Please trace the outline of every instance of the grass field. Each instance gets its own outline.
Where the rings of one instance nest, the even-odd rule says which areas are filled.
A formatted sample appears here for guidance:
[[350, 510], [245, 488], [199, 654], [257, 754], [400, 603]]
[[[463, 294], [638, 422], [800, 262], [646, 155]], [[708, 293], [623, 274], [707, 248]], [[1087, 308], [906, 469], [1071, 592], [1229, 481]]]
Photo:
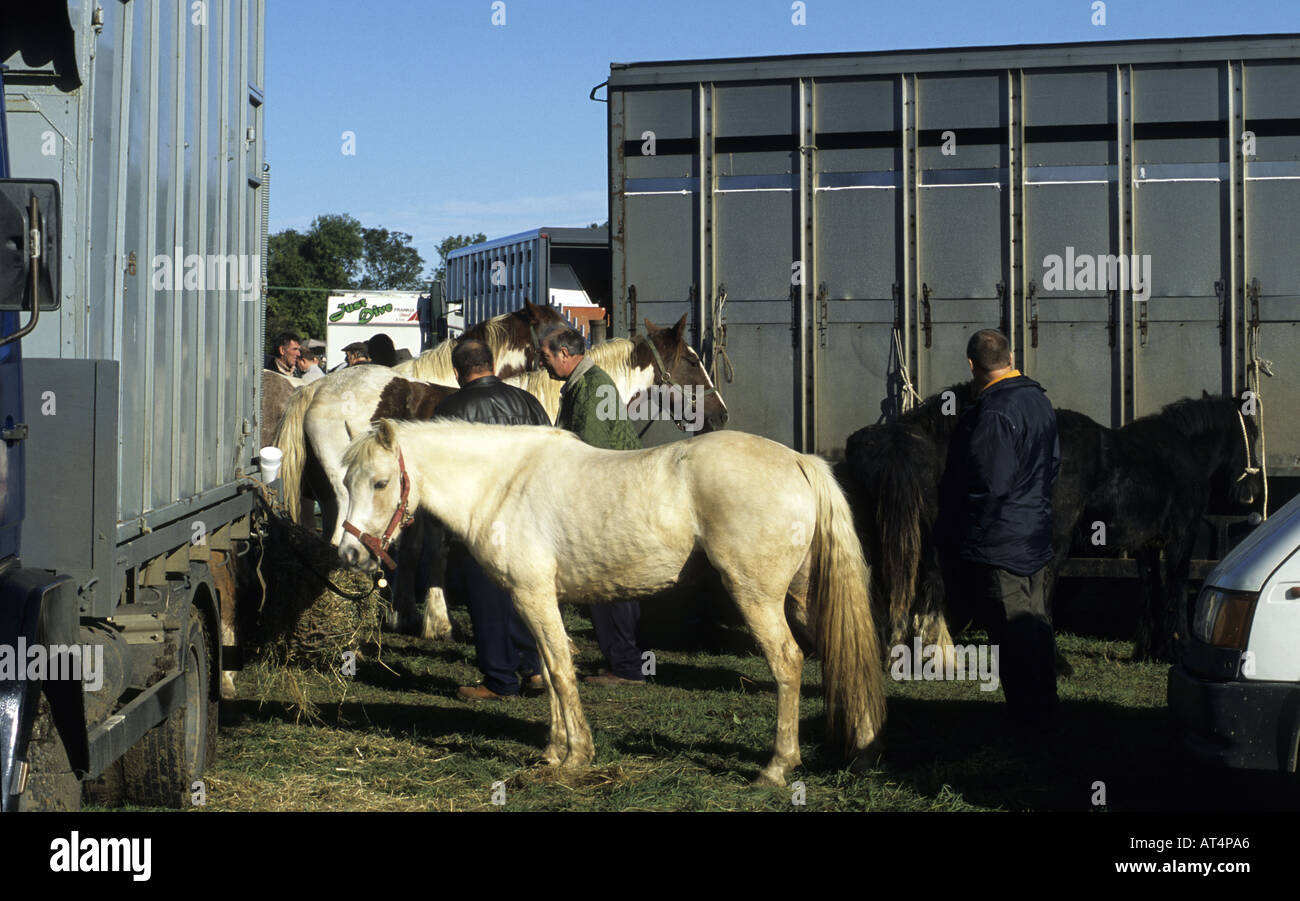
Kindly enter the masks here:
[[[800, 736], [804, 764], [784, 790], [749, 785], [770, 756], [775, 726], [775, 685], [762, 657], [752, 653], [706, 654], [657, 650], [654, 682], [640, 689], [582, 687], [582, 701], [596, 741], [596, 766], [576, 777], [537, 766], [546, 737], [547, 701], [543, 695], [506, 702], [470, 703], [456, 698], [456, 687], [476, 681], [472, 643], [386, 636], [381, 648], [368, 648], [354, 678], [254, 666], [237, 675], [240, 701], [224, 706], [217, 763], [206, 775], [207, 810], [336, 811], [387, 810], [521, 810], [858, 811], [1093, 810], [1094, 782], [1105, 783], [1107, 810], [1252, 808], [1269, 804], [1270, 793], [1244, 797], [1237, 786], [1188, 777], [1179, 764], [1165, 698], [1166, 665], [1132, 663], [1130, 643], [1062, 635], [1058, 642], [1076, 673], [1058, 681], [1062, 705], [1059, 725], [1047, 734], [1010, 725], [1000, 691], [982, 692], [977, 682], [888, 681], [888, 716], [882, 757], [873, 771], [850, 775], [824, 752], [819, 663], [805, 664]], [[565, 621], [579, 649], [579, 672], [595, 672], [601, 662], [589, 621], [568, 608]], [[459, 633], [467, 634], [467, 613], [453, 609]], [[802, 804], [796, 804], [794, 780], [803, 783]]]

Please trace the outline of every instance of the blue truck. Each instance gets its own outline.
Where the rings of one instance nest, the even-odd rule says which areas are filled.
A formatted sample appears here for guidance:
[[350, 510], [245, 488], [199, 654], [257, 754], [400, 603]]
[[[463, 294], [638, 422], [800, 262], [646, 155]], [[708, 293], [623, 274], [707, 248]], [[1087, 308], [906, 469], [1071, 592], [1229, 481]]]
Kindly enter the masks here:
[[202, 773], [214, 756], [222, 672], [235, 665], [235, 560], [257, 533], [254, 486], [257, 475], [268, 171], [263, 156], [264, 0], [208, 0], [204, 3], [66, 1], [0, 6], [0, 73], [5, 103], [0, 115], [0, 633], [0, 805], [5, 810], [79, 808], [86, 784], [143, 805], [179, 806], [204, 800]]

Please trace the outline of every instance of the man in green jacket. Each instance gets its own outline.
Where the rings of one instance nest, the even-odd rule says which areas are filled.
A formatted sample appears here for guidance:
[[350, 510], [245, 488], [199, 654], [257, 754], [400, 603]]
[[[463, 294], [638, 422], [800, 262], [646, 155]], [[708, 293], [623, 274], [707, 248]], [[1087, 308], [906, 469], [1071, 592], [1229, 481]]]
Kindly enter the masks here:
[[[618, 450], [640, 450], [641, 444], [628, 419], [608, 415], [610, 397], [615, 400], [614, 409], [621, 409], [622, 401], [610, 376], [586, 357], [584, 339], [578, 332], [564, 325], [557, 325], [540, 335], [539, 344], [544, 364], [552, 378], [564, 381], [556, 426], [572, 431], [593, 447]], [[590, 610], [599, 646], [608, 663], [608, 669], [597, 676], [588, 676], [584, 682], [605, 685], [643, 685], [642, 654], [636, 635], [639, 621], [639, 602], [634, 600], [591, 604]]]

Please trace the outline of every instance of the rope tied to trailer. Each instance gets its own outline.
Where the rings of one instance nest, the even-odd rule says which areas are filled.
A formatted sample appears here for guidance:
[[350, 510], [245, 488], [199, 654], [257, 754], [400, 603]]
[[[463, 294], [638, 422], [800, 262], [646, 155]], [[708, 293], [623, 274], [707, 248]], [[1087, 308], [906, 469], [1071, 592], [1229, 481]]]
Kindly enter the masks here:
[[[1263, 493], [1261, 512], [1262, 521], [1268, 519], [1268, 492], [1267, 449], [1262, 396], [1260, 388], [1260, 370], [1269, 376], [1273, 376], [1271, 361], [1259, 357], [1259, 325], [1255, 321], [1248, 330], [1248, 339], [1250, 358], [1247, 368], [1247, 387], [1252, 393], [1255, 404], [1255, 417], [1258, 429], [1257, 450], [1259, 466], [1254, 470], [1262, 475]], [[1247, 443], [1246, 471], [1241, 478], [1251, 473], [1250, 448]], [[1239, 407], [1238, 412], [1245, 438], [1245, 425], [1244, 418]]]
[[922, 398], [916, 390], [912, 381], [904, 352], [900, 330], [896, 326], [892, 331], [894, 349], [898, 363], [898, 374], [901, 385], [901, 412], [906, 413], [912, 409], [921, 402]]
[[728, 384], [734, 381], [734, 368], [726, 349], [727, 337], [724, 313], [727, 296], [725, 286], [721, 286], [711, 301], [709, 332], [710, 354], [710, 377], [715, 387], [719, 384], [719, 362], [722, 366], [722, 371]]

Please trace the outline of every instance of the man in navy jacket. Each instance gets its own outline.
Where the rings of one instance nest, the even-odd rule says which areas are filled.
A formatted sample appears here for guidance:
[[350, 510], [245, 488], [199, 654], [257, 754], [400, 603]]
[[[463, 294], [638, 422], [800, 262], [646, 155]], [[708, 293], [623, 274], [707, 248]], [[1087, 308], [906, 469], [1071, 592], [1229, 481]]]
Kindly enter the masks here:
[[1043, 573], [1053, 556], [1052, 495], [1061, 460], [1055, 413], [1043, 387], [1015, 369], [1007, 338], [996, 330], [986, 329], [972, 335], [966, 352], [977, 392], [976, 401], [961, 413], [950, 446], [940, 493], [939, 539], [957, 583], [949, 588], [967, 599], [977, 617], [987, 623], [991, 641], [999, 647], [999, 678], [1012, 715], [1021, 722], [1040, 723], [1057, 705], [1054, 634], [1044, 604]]

